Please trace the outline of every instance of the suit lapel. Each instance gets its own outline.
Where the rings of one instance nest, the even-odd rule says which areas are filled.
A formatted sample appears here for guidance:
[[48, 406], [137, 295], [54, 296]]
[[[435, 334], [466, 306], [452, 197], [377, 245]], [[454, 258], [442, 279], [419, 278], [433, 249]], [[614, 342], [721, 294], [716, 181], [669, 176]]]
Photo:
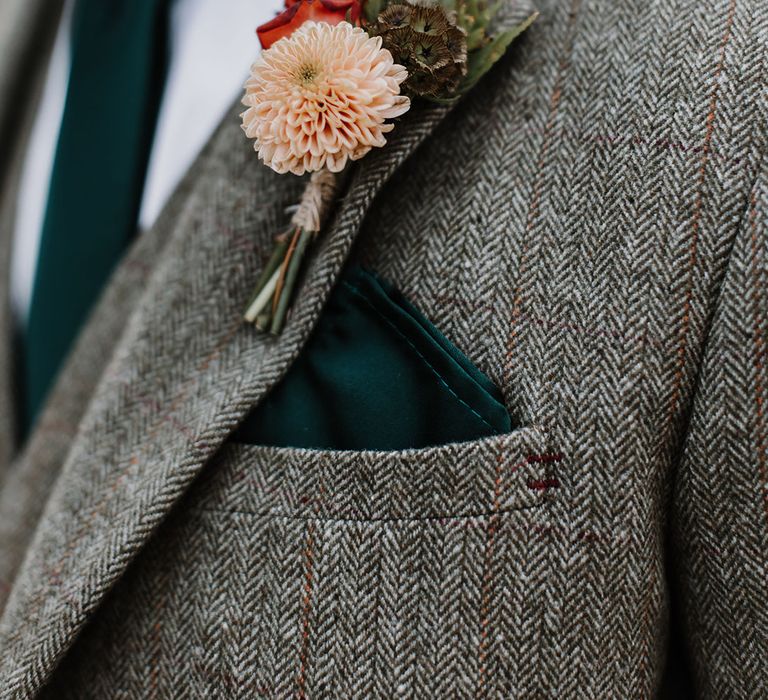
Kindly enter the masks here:
[[11, 253], [15, 207], [27, 143], [33, 126], [37, 103], [43, 86], [48, 61], [60, 14], [61, 3], [55, 0], [46, 4], [41, 0], [9, 0], [0, 6], [0, 119], [0, 485], [7, 474], [10, 460], [17, 447], [15, 435], [15, 413], [17, 408], [13, 388], [13, 329], [10, 302], [10, 277]]
[[79, 630], [152, 532], [245, 415], [283, 375], [304, 344], [345, 261], [368, 208], [381, 187], [443, 118], [450, 108], [418, 105], [401, 121], [385, 149], [374, 152], [358, 165], [333, 221], [312, 255], [294, 312], [282, 336], [276, 339], [260, 335], [240, 322], [242, 308], [271, 244], [271, 237], [285, 222], [284, 208], [296, 201], [302, 186], [296, 178], [278, 176], [259, 165], [233, 114], [212, 143], [210, 156], [176, 217], [163, 253], [134, 312], [124, 320], [125, 331], [97, 389], [40, 522], [0, 622], [0, 697], [32, 694], [40, 688]]
[[[16, 405], [13, 386], [14, 382], [13, 351], [14, 331], [10, 295], [11, 252], [15, 203], [22, 164], [22, 149], [20, 148], [6, 161], [5, 177], [0, 179], [0, 192], [2, 196], [0, 200], [0, 485], [4, 480], [9, 468], [10, 461], [16, 449]], [[20, 141], [26, 142], [29, 129], [24, 127]]]
[[[30, 84], [35, 82], [33, 77], [39, 68], [47, 62], [49, 52], [45, 49], [55, 33], [61, 11], [62, 0], [4, 0], [0, 8], [0, 134], [6, 135], [12, 132], [14, 123], [21, 118], [24, 111], [19, 109], [19, 104], [24, 102], [29, 92]], [[8, 156], [8, 149], [14, 146], [12, 139], [3, 138], [0, 142], [0, 165]]]
[[[157, 262], [161, 258], [173, 227], [201, 170], [205, 169], [207, 155], [203, 154], [176, 191], [152, 230], [139, 236], [116, 270], [79, 337], [54, 386], [33, 432], [20, 452], [11, 463], [0, 493], [0, 582], [9, 582], [14, 579], [57, 477], [77, 435], [77, 431], [97, 385], [124, 329], [125, 319], [136, 305]], [[11, 589], [7, 583], [0, 586], [0, 613]], [[11, 401], [9, 414], [15, 407]]]

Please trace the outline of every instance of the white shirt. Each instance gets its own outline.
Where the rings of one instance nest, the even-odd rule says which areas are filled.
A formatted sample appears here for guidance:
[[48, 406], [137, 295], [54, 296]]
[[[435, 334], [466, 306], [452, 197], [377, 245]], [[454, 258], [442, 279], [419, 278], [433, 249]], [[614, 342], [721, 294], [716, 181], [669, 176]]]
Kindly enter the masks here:
[[[256, 27], [272, 18], [283, 6], [282, 0], [175, 0], [171, 13], [170, 36], [171, 57], [146, 178], [139, 219], [139, 229], [151, 227], [175, 189], [243, 87], [251, 64], [259, 54], [260, 48], [255, 32]], [[73, 0], [67, 0], [51, 58], [43, 94], [23, 167], [17, 205], [11, 275], [12, 306], [19, 322], [26, 325], [30, 305], [50, 180], [66, 96], [70, 65], [70, 29]]]

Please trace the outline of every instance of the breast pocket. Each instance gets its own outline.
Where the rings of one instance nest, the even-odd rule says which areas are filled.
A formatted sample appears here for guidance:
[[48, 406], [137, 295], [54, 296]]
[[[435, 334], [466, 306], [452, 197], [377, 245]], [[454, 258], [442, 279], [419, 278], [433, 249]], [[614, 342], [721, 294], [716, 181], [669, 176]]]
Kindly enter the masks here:
[[249, 669], [253, 684], [267, 697], [357, 698], [510, 696], [524, 671], [526, 655], [538, 648], [543, 599], [539, 594], [547, 578], [547, 503], [557, 497], [563, 455], [545, 445], [542, 434], [531, 427], [470, 443], [396, 452], [335, 452], [230, 444], [210, 467], [193, 506], [197, 527], [214, 534], [215, 547], [197, 557], [195, 576], [218, 581], [209, 608], [227, 613], [208, 623], [220, 631], [217, 675], [232, 673], [231, 663]]
[[333, 450], [398, 450], [475, 440], [511, 431], [511, 421], [500, 390], [412, 304], [392, 286], [367, 270], [353, 266], [342, 275], [328, 301], [315, 330], [284, 378], [250, 414], [232, 440], [255, 445]]

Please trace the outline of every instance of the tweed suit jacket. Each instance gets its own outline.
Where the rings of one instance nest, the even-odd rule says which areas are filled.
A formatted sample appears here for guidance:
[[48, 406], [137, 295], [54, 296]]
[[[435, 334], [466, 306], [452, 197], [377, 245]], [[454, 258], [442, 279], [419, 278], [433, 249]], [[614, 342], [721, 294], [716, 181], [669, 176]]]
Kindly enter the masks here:
[[[240, 311], [302, 181], [275, 175], [259, 164], [231, 111], [157, 223], [127, 254], [78, 341], [29, 443], [16, 443], [8, 280], [14, 193], [39, 79], [32, 79], [57, 9], [42, 0], [6, 0], [0, 11], [0, 151], [4, 202], [0, 233], [0, 698], [649, 698], [662, 696], [671, 670], [686, 668], [699, 698], [768, 698], [768, 180], [766, 153], [768, 4], [760, 0], [545, 0], [535, 25], [463, 104], [453, 107], [417, 105], [398, 125], [387, 146], [358, 163], [328, 230], [311, 257], [292, 316], [281, 338], [264, 337], [240, 323]], [[398, 452], [327, 452], [236, 444], [229, 436], [298, 357], [345, 262], [361, 260], [398, 287], [501, 388], [516, 428], [511, 433], [474, 442]]]

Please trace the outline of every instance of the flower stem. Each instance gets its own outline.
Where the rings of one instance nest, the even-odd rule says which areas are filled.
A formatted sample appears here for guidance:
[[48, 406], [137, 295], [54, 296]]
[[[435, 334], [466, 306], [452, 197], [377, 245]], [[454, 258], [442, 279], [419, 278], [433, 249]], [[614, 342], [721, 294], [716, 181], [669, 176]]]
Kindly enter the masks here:
[[275, 247], [271, 256], [260, 276], [257, 283], [254, 288], [254, 291], [247, 305], [244, 319], [250, 323], [254, 322], [261, 309], [256, 303], [265, 287], [271, 280], [275, 272], [282, 264], [290, 241], [287, 235], [282, 235], [277, 238]]
[[258, 318], [270, 304], [277, 285], [281, 270], [277, 268], [261, 289], [246, 311], [244, 319], [250, 323], [254, 323]]
[[270, 328], [272, 316], [271, 307], [270, 307], [257, 317], [254, 326], [261, 332], [267, 332]]
[[246, 309], [244, 316], [246, 321], [255, 325], [258, 330], [279, 334], [284, 326], [299, 273], [309, 244], [321, 230], [337, 197], [341, 184], [341, 175], [324, 170], [314, 173], [308, 182], [299, 204], [292, 218], [292, 228], [277, 238], [274, 250], [260, 277]]
[[299, 229], [299, 237], [295, 250], [288, 263], [284, 283], [279, 294], [275, 294], [276, 306], [274, 310], [270, 332], [276, 336], [282, 331], [298, 274], [308, 245], [313, 236], [313, 232], [303, 229]]
[[275, 289], [272, 305], [272, 315], [274, 316], [277, 310], [278, 306], [283, 290], [287, 273], [292, 259], [296, 250], [296, 247], [300, 237], [301, 232], [301, 228], [296, 226], [291, 237], [289, 246], [280, 267], [280, 272]]

